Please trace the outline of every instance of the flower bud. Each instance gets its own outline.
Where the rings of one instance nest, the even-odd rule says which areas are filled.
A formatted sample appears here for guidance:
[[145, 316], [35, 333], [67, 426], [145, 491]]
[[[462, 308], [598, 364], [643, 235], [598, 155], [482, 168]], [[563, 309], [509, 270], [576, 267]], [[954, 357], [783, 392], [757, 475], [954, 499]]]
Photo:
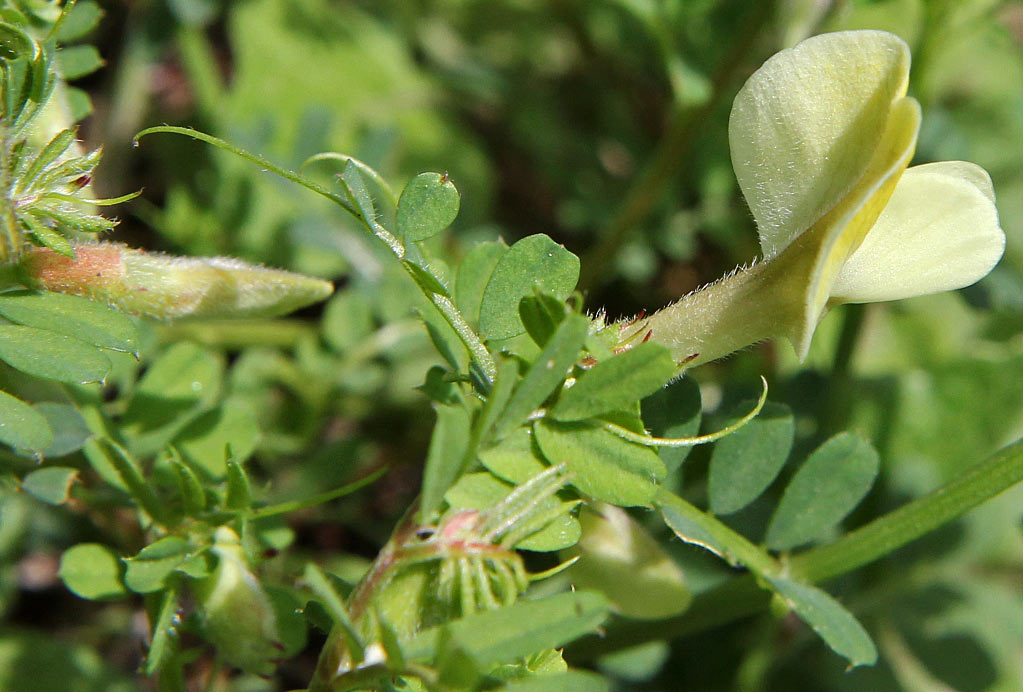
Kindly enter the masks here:
[[75, 258], [66, 257], [46, 248], [30, 248], [22, 258], [22, 267], [30, 287], [64, 293], [69, 293], [108, 303], [124, 311], [161, 319], [239, 317], [270, 317], [284, 314], [326, 298], [334, 290], [330, 282], [285, 271], [247, 264], [239, 260], [221, 257], [199, 258], [176, 257], [133, 249], [118, 243], [85, 243], [74, 245]]
[[219, 558], [214, 573], [199, 582], [195, 590], [200, 611], [208, 640], [217, 647], [218, 653], [230, 664], [246, 671], [265, 675], [273, 672], [273, 659], [280, 655], [276, 618], [272, 604], [256, 577], [250, 570], [238, 536], [231, 528], [221, 527], [216, 532], [212, 552]]

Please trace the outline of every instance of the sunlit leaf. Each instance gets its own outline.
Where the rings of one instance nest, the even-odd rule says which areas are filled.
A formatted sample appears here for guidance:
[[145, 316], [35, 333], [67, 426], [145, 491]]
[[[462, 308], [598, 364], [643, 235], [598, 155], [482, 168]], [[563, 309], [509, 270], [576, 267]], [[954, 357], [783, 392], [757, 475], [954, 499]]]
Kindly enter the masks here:
[[515, 390], [496, 424], [495, 437], [499, 438], [519, 425], [543, 403], [566, 377], [569, 370], [578, 358], [588, 329], [589, 320], [581, 315], [574, 315], [566, 318], [559, 326], [540, 354], [536, 358]]
[[551, 418], [567, 421], [581, 420], [624, 408], [660, 389], [675, 373], [676, 367], [668, 349], [656, 344], [642, 344], [634, 348], [600, 362], [581, 375], [572, 387], [565, 390], [550, 411]]
[[92, 600], [96, 600], [119, 597], [128, 593], [122, 582], [122, 566], [119, 556], [109, 547], [95, 543], [82, 543], [72, 547], [63, 553], [58, 574], [70, 590], [81, 597]]
[[562, 593], [533, 602], [523, 601], [507, 607], [470, 616], [450, 623], [442, 628], [432, 628], [421, 633], [407, 646], [406, 653], [409, 658], [429, 657], [435, 654], [441, 630], [446, 629], [454, 640], [481, 666], [513, 661], [540, 651], [560, 646], [592, 631], [605, 620], [609, 612], [607, 601], [603, 596], [591, 591], [576, 591]]
[[518, 241], [501, 256], [490, 277], [483, 294], [480, 312], [480, 331], [485, 338], [493, 340], [508, 338], [523, 333], [525, 329], [519, 316], [518, 307], [521, 299], [539, 290], [561, 299], [567, 298], [575, 286], [579, 276], [579, 258], [544, 235], [537, 234]]
[[484, 467], [497, 476], [512, 483], [522, 483], [542, 471], [546, 466], [535, 444], [532, 428], [520, 427], [502, 439], [498, 443], [479, 452], [479, 458]]
[[35, 293], [23, 292], [0, 295], [0, 315], [16, 323], [68, 335], [97, 346], [114, 350], [136, 353], [138, 349], [138, 339], [136, 327], [129, 317], [103, 304], [76, 296], [54, 293]]
[[460, 199], [458, 191], [446, 174], [432, 173], [422, 173], [411, 180], [403, 191], [399, 200], [396, 219], [398, 235], [408, 241], [422, 241], [444, 231], [454, 220], [458, 214]]
[[75, 338], [46, 330], [17, 325], [0, 325], [0, 359], [16, 369], [34, 376], [69, 383], [94, 383], [103, 381], [112, 367], [109, 359], [95, 347]]
[[666, 472], [663, 462], [652, 449], [622, 439], [598, 425], [586, 423], [560, 423], [544, 419], [534, 425], [536, 439], [545, 457], [553, 464], [565, 464], [572, 475], [571, 483], [585, 494], [593, 498], [621, 506], [647, 506]]

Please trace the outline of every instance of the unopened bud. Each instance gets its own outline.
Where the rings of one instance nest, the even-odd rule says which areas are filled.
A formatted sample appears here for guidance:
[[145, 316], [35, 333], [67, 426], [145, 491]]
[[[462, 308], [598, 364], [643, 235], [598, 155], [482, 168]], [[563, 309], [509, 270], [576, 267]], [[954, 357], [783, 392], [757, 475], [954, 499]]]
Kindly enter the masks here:
[[270, 317], [284, 314], [326, 298], [334, 290], [330, 282], [285, 271], [247, 264], [239, 260], [221, 257], [201, 258], [178, 257], [132, 249], [120, 243], [86, 243], [74, 245], [75, 258], [66, 257], [46, 248], [30, 248], [22, 258], [22, 267], [32, 288], [73, 294], [108, 303], [124, 311], [161, 319], [235, 317]]
[[273, 672], [273, 659], [280, 655], [275, 613], [271, 602], [254, 574], [250, 571], [238, 536], [231, 528], [221, 527], [216, 531], [213, 551], [219, 560], [213, 574], [201, 581], [196, 588], [197, 603], [204, 623], [206, 636], [226, 661], [245, 671], [265, 675]]

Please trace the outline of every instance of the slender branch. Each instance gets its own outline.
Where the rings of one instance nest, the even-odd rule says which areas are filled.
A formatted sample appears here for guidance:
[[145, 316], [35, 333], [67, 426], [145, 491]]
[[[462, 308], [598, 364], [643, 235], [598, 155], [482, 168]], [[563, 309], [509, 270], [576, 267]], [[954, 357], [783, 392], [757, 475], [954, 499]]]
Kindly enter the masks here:
[[431, 291], [427, 293], [431, 301], [458, 335], [466, 346], [474, 360], [479, 364], [488, 385], [492, 384], [497, 375], [496, 364], [492, 356], [478, 335], [474, 332], [460, 312], [449, 298]]
[[325, 503], [350, 494], [374, 482], [388, 471], [388, 467], [382, 467], [358, 480], [335, 489], [298, 500], [286, 502], [260, 508], [251, 512], [250, 518], [255, 519], [287, 513]]
[[781, 567], [766, 551], [760, 548], [710, 514], [699, 509], [668, 490], [660, 488], [654, 498], [654, 504], [662, 508], [675, 512], [698, 526], [713, 538], [716, 544], [721, 546], [733, 560], [758, 575], [776, 576], [781, 573]]
[[302, 163], [300, 170], [313, 163], [326, 160], [335, 160], [346, 164], [350, 162], [364, 175], [372, 180], [385, 195], [389, 203], [394, 207], [398, 205], [399, 197], [383, 176], [371, 166], [356, 158], [346, 154], [335, 152], [324, 152], [311, 156]]
[[[825, 581], [873, 562], [942, 525], [958, 518], [976, 506], [1023, 481], [1023, 440], [1017, 440], [941, 488], [875, 520], [830, 544], [809, 550], [791, 559], [788, 566], [794, 576], [813, 583]], [[623, 620], [615, 622], [600, 638], [588, 637], [569, 646], [565, 654], [570, 660], [581, 661], [653, 640], [674, 639], [705, 631], [760, 612], [770, 604], [770, 594], [758, 586], [754, 575], [748, 574], [727, 581], [696, 596], [688, 610], [680, 616], [654, 622]], [[660, 502], [667, 491], [661, 491], [656, 499], [662, 506], [677, 510], [677, 503]], [[691, 511], [686, 518], [698, 519]]]
[[1023, 438], [1004, 448], [942, 487], [889, 513], [850, 533], [833, 543], [814, 548], [792, 558], [790, 568], [794, 575], [812, 582], [820, 582], [840, 575], [881, 558], [902, 546], [961, 516], [971, 509], [1018, 483], [1023, 482]]
[[259, 155], [247, 151], [219, 138], [191, 128], [164, 125], [144, 129], [133, 137], [133, 144], [137, 146], [140, 139], [150, 134], [167, 133], [184, 135], [207, 143], [222, 149], [258, 165], [264, 169], [314, 192], [334, 202], [360, 220], [362, 216], [345, 197], [307, 178], [292, 170], [282, 167]]

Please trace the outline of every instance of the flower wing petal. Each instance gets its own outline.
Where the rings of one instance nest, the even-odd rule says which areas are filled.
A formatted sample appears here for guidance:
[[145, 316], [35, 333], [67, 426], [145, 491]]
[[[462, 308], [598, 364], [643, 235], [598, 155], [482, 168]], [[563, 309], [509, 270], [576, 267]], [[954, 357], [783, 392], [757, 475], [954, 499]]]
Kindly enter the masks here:
[[905, 171], [885, 209], [868, 235], [842, 268], [831, 289], [831, 303], [871, 302], [895, 300], [965, 287], [984, 277], [1002, 257], [1006, 237], [999, 225], [990, 178], [984, 169], [971, 163], [954, 161], [915, 166]]
[[850, 31], [818, 35], [772, 57], [749, 78], [736, 97], [730, 118], [729, 135], [732, 160], [739, 184], [757, 223], [765, 259], [771, 259], [837, 204], [854, 187], [871, 160], [893, 104], [906, 93], [910, 60], [908, 46], [895, 35], [880, 31]]

